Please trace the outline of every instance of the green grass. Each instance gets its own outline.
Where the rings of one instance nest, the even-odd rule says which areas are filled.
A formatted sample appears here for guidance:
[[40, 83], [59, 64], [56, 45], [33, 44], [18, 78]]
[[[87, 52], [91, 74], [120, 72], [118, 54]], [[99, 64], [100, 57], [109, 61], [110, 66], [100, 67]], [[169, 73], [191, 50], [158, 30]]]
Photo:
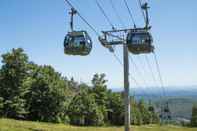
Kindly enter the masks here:
[[[58, 124], [43, 123], [37, 122], [20, 121], [8, 119], [0, 119], [0, 131], [123, 131], [124, 128], [122, 127], [77, 127], [68, 125]], [[150, 125], [146, 126], [137, 126], [131, 127], [135, 130], [133, 131], [197, 131], [197, 128], [186, 128], [174, 126], [161, 126], [163, 127], [156, 125]]]

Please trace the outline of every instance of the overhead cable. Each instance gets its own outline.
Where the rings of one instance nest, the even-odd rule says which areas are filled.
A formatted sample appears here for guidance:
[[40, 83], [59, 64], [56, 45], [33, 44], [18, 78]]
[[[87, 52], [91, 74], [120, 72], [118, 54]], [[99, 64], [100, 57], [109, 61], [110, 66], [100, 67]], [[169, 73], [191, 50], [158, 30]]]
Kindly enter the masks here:
[[66, 4], [67, 2], [68, 4], [71, 8], [74, 8], [77, 12], [78, 16], [85, 22], [96, 35], [99, 36], [99, 34], [95, 28], [83, 17], [80, 13], [73, 5], [69, 0], [65, 0]]

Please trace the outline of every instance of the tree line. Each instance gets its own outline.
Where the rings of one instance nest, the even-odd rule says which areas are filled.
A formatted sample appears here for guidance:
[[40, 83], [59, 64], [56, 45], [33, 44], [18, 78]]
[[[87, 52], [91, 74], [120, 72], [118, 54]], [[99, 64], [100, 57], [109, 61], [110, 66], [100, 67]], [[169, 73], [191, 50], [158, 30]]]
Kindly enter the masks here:
[[[92, 79], [90, 86], [85, 83], [79, 83], [74, 80], [74, 78], [68, 79], [67, 77], [63, 76], [52, 67], [48, 65], [38, 65], [29, 60], [28, 56], [21, 47], [16, 49], [13, 49], [9, 52], [2, 55], [2, 65], [0, 68], [0, 117], [9, 118], [37, 121], [61, 123], [74, 124], [72, 125], [91, 126], [114, 125], [124, 125], [124, 113], [123, 92], [113, 92], [107, 88], [107, 82], [105, 74], [95, 74]], [[132, 107], [131, 113], [132, 115], [131, 124], [137, 125], [159, 123], [159, 117], [155, 110], [154, 106], [143, 101], [144, 100], [136, 101], [133, 96], [131, 103]]]

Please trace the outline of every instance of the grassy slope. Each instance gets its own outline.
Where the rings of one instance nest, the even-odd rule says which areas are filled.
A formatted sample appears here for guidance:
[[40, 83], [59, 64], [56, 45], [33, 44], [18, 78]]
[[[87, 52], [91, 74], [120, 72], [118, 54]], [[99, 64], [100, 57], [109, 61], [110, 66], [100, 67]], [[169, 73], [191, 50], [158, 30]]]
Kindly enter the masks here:
[[[7, 119], [0, 119], [0, 131], [123, 131], [123, 127], [77, 127], [60, 124], [51, 124], [34, 122], [20, 121], [13, 120]], [[134, 129], [134, 131], [197, 131], [197, 129], [185, 128], [180, 127], [170, 126], [161, 127], [156, 125], [151, 125], [153, 126], [147, 126], [133, 127]]]

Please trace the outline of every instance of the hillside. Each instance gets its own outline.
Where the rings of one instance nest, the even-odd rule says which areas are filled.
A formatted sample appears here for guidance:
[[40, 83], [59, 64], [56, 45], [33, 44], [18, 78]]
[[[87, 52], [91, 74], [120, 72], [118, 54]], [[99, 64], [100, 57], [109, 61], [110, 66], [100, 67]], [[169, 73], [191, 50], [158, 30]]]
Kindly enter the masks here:
[[[141, 89], [137, 88], [134, 88], [133, 91], [134, 92], [137, 94], [135, 98], [138, 100], [140, 99], [149, 100], [151, 99], [152, 102], [156, 104], [158, 108], [161, 107], [157, 105], [162, 105], [167, 100], [169, 104], [169, 107], [171, 111], [172, 115], [172, 117], [174, 120], [179, 119], [185, 119], [190, 120], [192, 111], [192, 108], [193, 104], [197, 103], [197, 86], [187, 86], [179, 87], [173, 86], [175, 87], [166, 87], [166, 91], [167, 97], [161, 101], [161, 99], [159, 98], [161, 94], [161, 90], [155, 87], [149, 87], [155, 89], [153, 90], [145, 92], [148, 94], [143, 94]], [[116, 88], [112, 90], [116, 92], [122, 91], [122, 89], [118, 88]], [[147, 102], [149, 102], [148, 100]]]
[[190, 119], [191, 118], [192, 108], [193, 104], [197, 102], [194, 99], [190, 98], [172, 98], [170, 99], [169, 100], [169, 104], [173, 117], [180, 118]]
[[[42, 123], [34, 122], [20, 121], [8, 119], [0, 119], [0, 131], [123, 131], [123, 127], [77, 127], [66, 125], [60, 124], [56, 124]], [[132, 128], [136, 131], [196, 131], [197, 129], [193, 128], [186, 128], [174, 126], [165, 126], [161, 127], [156, 125], [152, 125], [148, 126], [142, 126], [138, 127], [136, 126]]]

